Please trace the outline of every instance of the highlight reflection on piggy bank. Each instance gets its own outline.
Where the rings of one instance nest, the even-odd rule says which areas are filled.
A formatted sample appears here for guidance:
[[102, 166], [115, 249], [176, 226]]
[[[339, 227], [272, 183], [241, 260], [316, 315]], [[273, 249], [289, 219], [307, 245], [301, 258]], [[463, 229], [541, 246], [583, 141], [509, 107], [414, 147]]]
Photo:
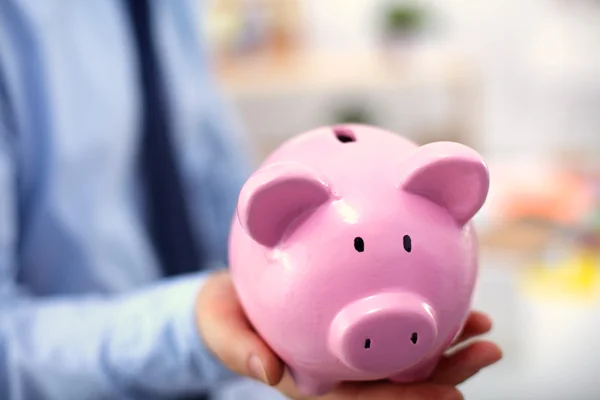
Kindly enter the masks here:
[[288, 366], [300, 390], [309, 395], [320, 395], [340, 382], [387, 379], [398, 382], [410, 382], [427, 378], [447, 348], [460, 332], [469, 312], [478, 270], [477, 241], [470, 221], [483, 205], [489, 189], [489, 175], [484, 160], [473, 150], [458, 143], [442, 142], [419, 146], [396, 134], [370, 126], [348, 125], [315, 129], [290, 139], [274, 152], [247, 181], [241, 192], [230, 238], [230, 257], [232, 277], [245, 312], [258, 333]]

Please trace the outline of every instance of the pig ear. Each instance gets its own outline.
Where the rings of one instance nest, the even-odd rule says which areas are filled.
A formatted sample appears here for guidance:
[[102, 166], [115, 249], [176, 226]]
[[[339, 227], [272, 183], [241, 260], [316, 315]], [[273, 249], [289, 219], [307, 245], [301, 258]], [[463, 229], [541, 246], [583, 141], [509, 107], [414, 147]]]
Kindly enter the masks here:
[[485, 202], [489, 188], [489, 175], [488, 168], [479, 154], [470, 148], [457, 143], [447, 142], [437, 142], [420, 147], [409, 159], [404, 168], [407, 172], [401, 183], [402, 190], [427, 198], [447, 210], [461, 226], [465, 224], [478, 212]]
[[255, 240], [265, 246], [272, 247], [278, 243], [291, 223], [302, 214], [315, 209], [322, 205], [332, 198], [332, 193], [328, 184], [316, 171], [302, 164], [291, 162], [274, 163], [260, 169], [251, 176], [242, 189], [238, 202], [237, 213], [239, 221], [246, 232]]

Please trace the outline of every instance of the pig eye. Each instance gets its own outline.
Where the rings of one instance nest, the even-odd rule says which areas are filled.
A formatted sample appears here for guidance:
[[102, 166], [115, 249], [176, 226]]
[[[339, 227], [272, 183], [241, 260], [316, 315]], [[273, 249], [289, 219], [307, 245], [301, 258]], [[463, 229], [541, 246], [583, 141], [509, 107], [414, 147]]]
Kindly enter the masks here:
[[356, 237], [354, 240], [354, 248], [359, 252], [363, 252], [364, 250], [364, 240], [360, 237]]
[[410, 236], [409, 235], [405, 235], [403, 238], [403, 246], [406, 252], [411, 252], [412, 248], [412, 241]]

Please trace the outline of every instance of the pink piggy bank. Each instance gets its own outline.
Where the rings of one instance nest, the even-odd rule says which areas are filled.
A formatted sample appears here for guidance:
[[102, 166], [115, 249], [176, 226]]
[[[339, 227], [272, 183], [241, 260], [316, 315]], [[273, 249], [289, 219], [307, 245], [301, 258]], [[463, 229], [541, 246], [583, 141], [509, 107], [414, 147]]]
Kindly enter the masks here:
[[470, 221], [484, 203], [489, 189], [489, 174], [485, 163], [474, 150], [457, 143], [441, 142], [419, 146], [396, 134], [370, 126], [348, 125], [316, 129], [290, 139], [275, 151], [246, 182], [240, 195], [230, 237], [230, 269], [242, 305], [255, 330], [285, 362], [299, 389], [307, 395], [320, 395], [334, 388], [339, 382], [390, 379], [396, 382], [409, 382], [426, 379], [461, 329], [469, 313], [478, 271], [477, 240]]

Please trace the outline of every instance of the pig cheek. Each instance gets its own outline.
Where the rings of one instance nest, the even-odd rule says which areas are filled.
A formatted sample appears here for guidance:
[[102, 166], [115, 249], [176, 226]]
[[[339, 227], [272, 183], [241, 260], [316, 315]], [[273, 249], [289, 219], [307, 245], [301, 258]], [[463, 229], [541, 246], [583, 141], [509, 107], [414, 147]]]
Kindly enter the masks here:
[[285, 318], [293, 318], [291, 311], [288, 306], [295, 302], [293, 299], [303, 294], [298, 292], [299, 275], [304, 275], [308, 267], [309, 255], [309, 251], [308, 246], [298, 244], [290, 248], [283, 248], [275, 249], [269, 256], [269, 262], [267, 267], [263, 272], [258, 293], [260, 304], [264, 307], [277, 314], [281, 314]]
[[[264, 319], [261, 332], [265, 335], [273, 349], [287, 362], [292, 354], [295, 363], [312, 359], [310, 355], [314, 353], [315, 337], [318, 333], [314, 331], [321, 328], [320, 322], [315, 320], [315, 307], [318, 302], [309, 292], [310, 288], [306, 286], [307, 280], [311, 277], [310, 264], [310, 246], [297, 244], [291, 248], [278, 250], [271, 255], [269, 264], [261, 278], [257, 293], [260, 312]], [[310, 325], [314, 329], [306, 329]]]

